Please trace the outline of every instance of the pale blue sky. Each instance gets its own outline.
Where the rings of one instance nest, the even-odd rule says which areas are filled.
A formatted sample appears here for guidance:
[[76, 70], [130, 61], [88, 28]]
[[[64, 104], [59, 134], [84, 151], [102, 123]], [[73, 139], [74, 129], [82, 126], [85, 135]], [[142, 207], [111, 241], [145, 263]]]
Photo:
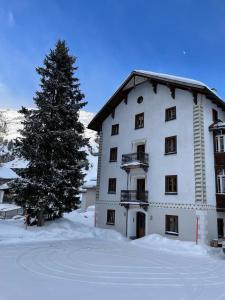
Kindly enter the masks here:
[[79, 75], [82, 89], [86, 95], [86, 99], [89, 103], [85, 110], [97, 111], [110, 96], [126, 76], [134, 69], [142, 69], [189, 77], [203, 81], [211, 87], [215, 87], [220, 95], [225, 99], [225, 0], [219, 0], [103, 0], [79, 0], [38, 0], [0, 0], [0, 107], [11, 108], [18, 108], [22, 105], [32, 107], [33, 103], [32, 98], [38, 86], [38, 78], [34, 67], [41, 66], [44, 56], [59, 38], [66, 40], [73, 54], [78, 57]]

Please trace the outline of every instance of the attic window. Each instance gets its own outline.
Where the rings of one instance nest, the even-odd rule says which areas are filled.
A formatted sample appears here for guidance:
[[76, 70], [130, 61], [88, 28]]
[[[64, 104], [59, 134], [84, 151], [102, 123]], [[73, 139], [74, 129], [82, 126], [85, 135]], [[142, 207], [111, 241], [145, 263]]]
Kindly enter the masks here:
[[140, 95], [137, 99], [137, 103], [140, 104], [143, 102], [143, 97], [141, 96]]

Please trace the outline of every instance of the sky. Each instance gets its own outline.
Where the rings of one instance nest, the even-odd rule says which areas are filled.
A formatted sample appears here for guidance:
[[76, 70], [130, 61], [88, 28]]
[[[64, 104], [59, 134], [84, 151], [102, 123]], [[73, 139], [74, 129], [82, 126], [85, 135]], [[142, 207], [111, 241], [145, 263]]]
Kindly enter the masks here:
[[132, 70], [140, 69], [176, 75], [195, 79], [205, 82], [209, 87], [217, 89], [219, 95], [225, 100], [225, 0], [76, 0], [0, 0], [0, 108], [20, 108], [21, 106], [34, 107], [33, 98], [35, 92], [39, 87], [39, 77], [34, 68], [42, 65], [44, 57], [54, 46], [58, 39], [65, 39], [71, 53], [77, 57], [76, 63], [79, 68], [77, 74], [80, 80], [82, 90], [85, 94], [88, 102], [85, 110], [94, 112], [98, 111]]

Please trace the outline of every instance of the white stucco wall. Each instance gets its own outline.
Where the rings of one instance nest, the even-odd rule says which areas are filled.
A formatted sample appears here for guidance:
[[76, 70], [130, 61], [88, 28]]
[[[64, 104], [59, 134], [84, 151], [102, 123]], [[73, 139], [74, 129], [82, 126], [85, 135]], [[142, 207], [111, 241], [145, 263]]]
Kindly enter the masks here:
[[[194, 142], [193, 131], [193, 95], [187, 91], [176, 89], [176, 96], [174, 100], [171, 96], [169, 88], [159, 84], [155, 95], [151, 83], [143, 83], [131, 91], [128, 96], [128, 103], [121, 102], [115, 110], [114, 120], [110, 114], [102, 124], [103, 138], [100, 179], [99, 200], [96, 206], [96, 226], [115, 229], [126, 235], [126, 209], [120, 206], [120, 190], [127, 190], [127, 173], [120, 168], [122, 155], [129, 153], [136, 152], [136, 146], [138, 142], [145, 142], [146, 151], [149, 155], [149, 168], [146, 173], [141, 169], [132, 170], [129, 176], [128, 189], [136, 189], [136, 178], [146, 177], [146, 189], [149, 193], [149, 200], [150, 206], [147, 212], [147, 217], [146, 221], [147, 227], [146, 233], [157, 233], [165, 235], [165, 215], [170, 214], [179, 216], [179, 237], [173, 237], [185, 240], [195, 240], [196, 234], [196, 212], [194, 208], [190, 208], [191, 204], [195, 204]], [[197, 95], [203, 104], [206, 184], [206, 204], [216, 206], [215, 189], [214, 156], [212, 133], [207, 129], [212, 123], [212, 108], [217, 109], [220, 120], [225, 120], [225, 113], [203, 95]], [[215, 208], [206, 212], [206, 222], [203, 226], [209, 240], [217, 237], [217, 214]], [[165, 195], [165, 175], [178, 175], [178, 195]], [[177, 154], [169, 155], [164, 155], [165, 143], [165, 137], [177, 135]], [[176, 105], [176, 119], [165, 123], [165, 110]], [[107, 209], [116, 209], [115, 226], [106, 224]], [[116, 194], [108, 194], [108, 178], [117, 178], [117, 189]], [[135, 115], [144, 112], [144, 128], [135, 130]], [[118, 147], [118, 161], [109, 163], [110, 148]], [[113, 124], [119, 124], [119, 134], [111, 137], [111, 128]], [[136, 100], [139, 96], [143, 96], [144, 100], [140, 105]], [[128, 217], [128, 226], [132, 219]], [[165, 204], [172, 204], [167, 208]]]
[[[114, 120], [110, 115], [103, 123], [103, 138], [102, 165], [100, 181], [100, 200], [114, 201], [119, 201], [120, 197], [120, 190], [126, 189], [126, 173], [120, 167], [122, 154], [130, 153], [136, 151], [132, 147], [132, 142], [139, 140], [146, 140], [146, 153], [149, 153], [150, 161], [150, 166], [146, 176], [146, 188], [149, 192], [149, 200], [155, 202], [165, 202], [194, 203], [194, 174], [193, 151], [193, 128], [192, 124], [193, 116], [193, 99], [191, 93], [181, 90], [176, 89], [176, 99], [173, 99], [170, 94], [170, 90], [166, 86], [159, 85], [157, 94], [154, 93], [151, 84], [144, 83], [131, 91], [128, 96], [128, 104], [121, 102], [116, 109]], [[178, 195], [165, 195], [165, 175], [178, 175]], [[177, 135], [177, 154], [169, 155], [164, 155], [165, 137]], [[176, 105], [177, 113], [177, 119], [165, 123], [165, 109]], [[109, 177], [117, 177], [117, 191], [116, 195], [110, 195], [107, 193]], [[135, 115], [143, 112], [145, 115], [145, 125], [143, 129], [135, 130]], [[109, 163], [109, 152], [111, 147], [118, 147], [118, 161], [113, 163]], [[111, 125], [119, 123], [119, 135], [111, 136]], [[139, 96], [143, 96], [144, 100], [142, 104], [138, 104], [136, 100]]]

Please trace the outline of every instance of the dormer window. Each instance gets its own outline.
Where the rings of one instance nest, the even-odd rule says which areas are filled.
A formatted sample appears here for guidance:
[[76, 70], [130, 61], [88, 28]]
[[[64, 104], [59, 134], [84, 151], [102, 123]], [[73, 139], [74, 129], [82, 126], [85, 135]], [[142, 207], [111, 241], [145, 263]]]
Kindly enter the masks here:
[[140, 95], [137, 99], [137, 103], [140, 104], [143, 102], [143, 97], [141, 96]]
[[216, 138], [215, 144], [216, 152], [225, 152], [224, 146], [225, 144], [225, 135], [216, 135], [215, 140]]

